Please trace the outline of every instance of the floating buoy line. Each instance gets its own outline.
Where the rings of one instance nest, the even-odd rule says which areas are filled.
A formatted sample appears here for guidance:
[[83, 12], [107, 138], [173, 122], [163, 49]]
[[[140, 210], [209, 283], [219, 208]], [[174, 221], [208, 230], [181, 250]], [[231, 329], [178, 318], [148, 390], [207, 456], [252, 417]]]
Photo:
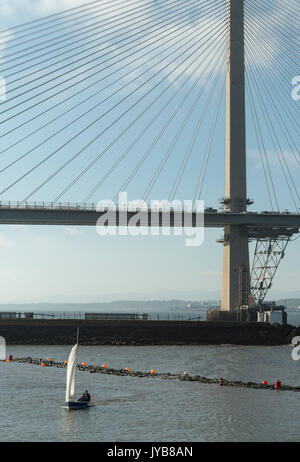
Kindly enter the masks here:
[[[109, 374], [114, 375], [123, 376], [142, 377], [146, 378], [151, 377], [172, 380], [179, 380], [189, 382], [197, 382], [205, 384], [217, 384], [223, 386], [242, 387], [247, 388], [276, 390], [300, 392], [300, 386], [296, 387], [283, 384], [278, 380], [273, 384], [269, 384], [265, 379], [261, 383], [238, 381], [227, 380], [221, 377], [217, 378], [212, 378], [195, 375], [193, 376], [186, 372], [174, 374], [175, 373], [159, 373], [155, 368], [148, 372], [134, 371], [129, 368], [119, 369], [110, 368], [105, 364], [98, 366], [88, 365], [84, 362], [81, 364], [77, 364], [77, 370], [84, 371], [91, 373]], [[67, 368], [67, 361], [58, 362], [53, 361], [48, 358], [46, 360], [28, 357], [24, 358], [11, 358], [9, 359], [0, 361], [3, 362], [14, 362], [46, 367]]]

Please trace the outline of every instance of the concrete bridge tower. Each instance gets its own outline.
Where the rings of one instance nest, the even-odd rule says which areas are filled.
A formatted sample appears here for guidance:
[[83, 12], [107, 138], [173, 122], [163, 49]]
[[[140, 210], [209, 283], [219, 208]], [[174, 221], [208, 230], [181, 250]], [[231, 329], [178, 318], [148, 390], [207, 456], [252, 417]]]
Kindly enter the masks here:
[[[232, 212], [242, 212], [247, 210], [246, 175], [246, 147], [245, 124], [245, 85], [244, 62], [244, 0], [228, 0], [227, 62], [226, 103], [226, 187], [225, 198], [220, 202], [224, 203], [225, 210]], [[223, 270], [222, 287], [221, 310], [230, 311], [236, 310], [242, 305], [248, 304], [248, 297], [250, 293], [249, 258], [248, 235], [247, 230], [240, 226], [226, 226], [224, 230]]]

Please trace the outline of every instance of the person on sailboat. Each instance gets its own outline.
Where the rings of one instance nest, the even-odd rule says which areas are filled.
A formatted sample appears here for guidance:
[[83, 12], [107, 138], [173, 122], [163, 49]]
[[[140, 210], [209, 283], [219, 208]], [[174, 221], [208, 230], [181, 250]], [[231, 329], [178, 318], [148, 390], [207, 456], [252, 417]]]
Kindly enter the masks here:
[[80, 397], [78, 401], [85, 401], [89, 402], [91, 398], [90, 395], [86, 389], [85, 393], [82, 394], [81, 399]]

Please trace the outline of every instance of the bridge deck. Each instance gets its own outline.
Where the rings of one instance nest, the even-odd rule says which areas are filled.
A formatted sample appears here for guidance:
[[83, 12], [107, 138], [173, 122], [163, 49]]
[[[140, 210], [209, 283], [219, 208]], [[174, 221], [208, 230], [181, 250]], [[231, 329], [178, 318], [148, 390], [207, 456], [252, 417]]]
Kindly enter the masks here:
[[[300, 214], [274, 213], [257, 213], [205, 212], [204, 214], [193, 212], [185, 212], [173, 210], [150, 210], [138, 211], [119, 209], [115, 210], [111, 209], [103, 209], [98, 212], [94, 206], [82, 206], [78, 205], [62, 206], [57, 205], [53, 206], [29, 205], [4, 205], [0, 204], [0, 224], [45, 225], [63, 225], [96, 226], [98, 219], [102, 217], [100, 225], [123, 226], [140, 226], [179, 227], [183, 226], [188, 227], [196, 227], [204, 225], [206, 227], [223, 227], [227, 225], [237, 225], [246, 226], [254, 231], [257, 230], [270, 229], [295, 233], [299, 232], [300, 224]], [[136, 222], [138, 217], [140, 220], [140, 224]], [[104, 218], [108, 220], [105, 223]]]

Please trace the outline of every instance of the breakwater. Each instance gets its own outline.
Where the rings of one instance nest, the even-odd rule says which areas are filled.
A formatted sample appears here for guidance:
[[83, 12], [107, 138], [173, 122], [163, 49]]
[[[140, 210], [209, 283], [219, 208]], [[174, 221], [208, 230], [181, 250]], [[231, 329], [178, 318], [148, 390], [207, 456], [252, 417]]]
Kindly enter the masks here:
[[[224, 386], [239, 387], [257, 389], [279, 390], [272, 384], [265, 384], [261, 383], [227, 380], [223, 378], [210, 378], [197, 375], [193, 376], [186, 373], [177, 373], [158, 372], [155, 370], [147, 372], [136, 371], [128, 369], [119, 369], [109, 368], [106, 366], [98, 366], [77, 364], [77, 370], [98, 374], [125, 376], [171, 380], [179, 380], [187, 382], [198, 382], [204, 384], [216, 384]], [[13, 362], [31, 365], [47, 367], [66, 368], [67, 366], [66, 362], [58, 362], [47, 359], [26, 357], [22, 358], [13, 358], [7, 361], [8, 363]], [[281, 384], [279, 389], [282, 391], [287, 391], [300, 392], [300, 386], [296, 387], [285, 384]]]
[[73, 320], [15, 319], [11, 320], [0, 319], [0, 335], [5, 338], [7, 345], [71, 345], [75, 343], [77, 327], [80, 327], [80, 344], [85, 345], [198, 345], [215, 345], [224, 344], [269, 346], [290, 344], [293, 337], [300, 335], [300, 329], [289, 325], [284, 326], [261, 323], [231, 322], [187, 321], [111, 320]]

